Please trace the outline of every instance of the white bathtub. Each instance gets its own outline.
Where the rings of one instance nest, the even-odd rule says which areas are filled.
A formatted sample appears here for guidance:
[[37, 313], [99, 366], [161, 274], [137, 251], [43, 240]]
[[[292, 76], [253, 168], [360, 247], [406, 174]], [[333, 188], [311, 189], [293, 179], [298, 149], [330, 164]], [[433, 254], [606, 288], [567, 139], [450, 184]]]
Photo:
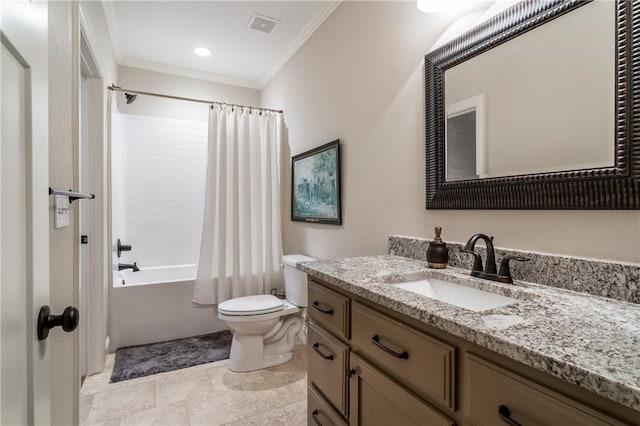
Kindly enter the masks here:
[[112, 352], [121, 347], [163, 341], [198, 335], [226, 329], [224, 325], [217, 317], [217, 310], [212, 307], [204, 308], [193, 307], [192, 301], [195, 283], [196, 264], [143, 268], [135, 273], [129, 270], [114, 272], [114, 280], [109, 292], [109, 334]]
[[197, 272], [197, 264], [186, 264], [184, 265], [175, 265], [154, 267], [142, 268], [137, 272], [130, 270], [125, 270], [114, 273], [114, 286], [118, 287], [123, 285], [130, 286], [160, 284], [191, 281], [195, 280]]

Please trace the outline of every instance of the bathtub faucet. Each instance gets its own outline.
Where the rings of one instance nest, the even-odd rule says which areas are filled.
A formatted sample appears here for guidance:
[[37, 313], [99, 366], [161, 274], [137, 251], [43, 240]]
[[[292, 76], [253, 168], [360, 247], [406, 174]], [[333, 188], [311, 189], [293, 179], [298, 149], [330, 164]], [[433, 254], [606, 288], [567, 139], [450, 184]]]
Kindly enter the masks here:
[[137, 266], [137, 263], [135, 262], [132, 264], [126, 264], [118, 263], [118, 270], [120, 271], [128, 269], [132, 269], [133, 272], [137, 272], [140, 270]]

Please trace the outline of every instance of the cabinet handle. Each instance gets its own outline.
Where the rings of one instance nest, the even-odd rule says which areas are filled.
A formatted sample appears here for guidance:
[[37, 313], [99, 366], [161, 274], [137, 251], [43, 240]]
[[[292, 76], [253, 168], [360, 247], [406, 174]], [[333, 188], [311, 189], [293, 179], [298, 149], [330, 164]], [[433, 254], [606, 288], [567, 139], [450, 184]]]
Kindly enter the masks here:
[[334, 312], [333, 309], [327, 308], [323, 308], [318, 301], [314, 301], [312, 304], [313, 307], [319, 311], [325, 314], [329, 315], [333, 315]]
[[334, 358], [333, 354], [327, 355], [323, 354], [320, 350], [319, 347], [319, 343], [315, 343], [312, 345], [312, 349], [319, 355], [323, 358], [327, 360], [333, 360]]
[[318, 410], [314, 410], [312, 413], [312, 418], [314, 422], [317, 426], [322, 426], [322, 424], [318, 418], [317, 416], [318, 414]]
[[402, 351], [401, 353], [397, 352], [386, 346], [381, 343], [379, 337], [376, 333], [371, 339], [372, 343], [386, 352], [394, 356], [395, 357], [403, 359], [408, 359], [409, 355], [407, 351]]
[[505, 405], [500, 405], [498, 408], [498, 415], [501, 420], [505, 423], [511, 426], [522, 426], [521, 424], [511, 418], [511, 413], [509, 408]]

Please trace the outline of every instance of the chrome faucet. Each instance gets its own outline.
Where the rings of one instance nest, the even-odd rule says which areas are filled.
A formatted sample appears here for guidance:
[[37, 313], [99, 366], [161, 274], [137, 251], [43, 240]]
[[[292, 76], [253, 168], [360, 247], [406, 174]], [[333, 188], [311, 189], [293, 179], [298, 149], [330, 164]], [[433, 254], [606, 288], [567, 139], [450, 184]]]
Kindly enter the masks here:
[[[493, 244], [493, 238], [481, 233], [472, 236], [463, 247], [462, 251], [474, 255], [474, 263], [471, 272], [471, 276], [506, 283], [513, 283], [509, 265], [509, 260], [524, 261], [528, 261], [528, 258], [508, 255], [501, 259], [499, 271], [496, 270], [495, 251]], [[480, 239], [484, 239], [486, 245], [487, 257], [484, 269], [483, 268], [481, 255], [474, 250], [476, 242]]]
[[132, 264], [126, 264], [118, 263], [118, 271], [120, 271], [128, 269], [132, 269], [133, 272], [137, 272], [140, 270], [137, 266], [137, 263], [135, 262]]

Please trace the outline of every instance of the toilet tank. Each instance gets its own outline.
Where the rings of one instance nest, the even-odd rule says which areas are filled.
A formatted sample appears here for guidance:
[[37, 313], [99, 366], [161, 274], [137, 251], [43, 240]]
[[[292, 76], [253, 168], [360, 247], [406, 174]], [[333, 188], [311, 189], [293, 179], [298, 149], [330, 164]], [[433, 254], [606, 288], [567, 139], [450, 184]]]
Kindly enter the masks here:
[[282, 257], [284, 268], [284, 276], [286, 296], [287, 300], [297, 306], [302, 307], [307, 307], [307, 291], [308, 287], [307, 282], [307, 274], [295, 268], [296, 267], [297, 262], [308, 261], [312, 261], [316, 259], [303, 255], [296, 254], [292, 255], [286, 255]]

